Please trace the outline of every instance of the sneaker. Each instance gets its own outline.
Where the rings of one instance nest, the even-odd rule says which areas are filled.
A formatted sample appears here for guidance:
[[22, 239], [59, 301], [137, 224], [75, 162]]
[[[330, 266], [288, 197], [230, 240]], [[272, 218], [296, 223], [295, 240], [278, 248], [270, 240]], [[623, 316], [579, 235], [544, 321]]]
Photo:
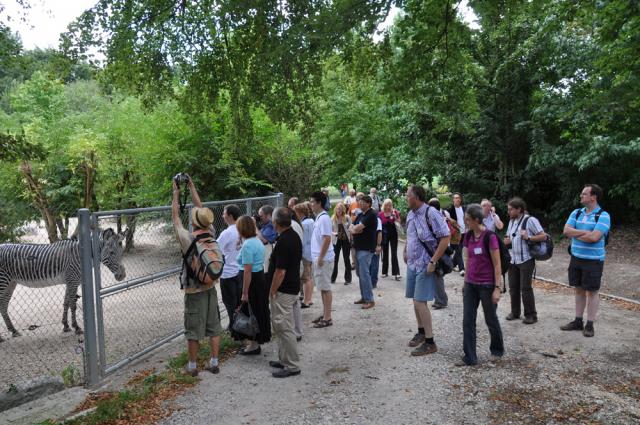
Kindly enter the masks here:
[[416, 333], [413, 338], [409, 341], [408, 346], [411, 347], [417, 347], [425, 341], [425, 335], [420, 333]]
[[523, 322], [525, 324], [534, 324], [538, 321], [537, 317], [534, 316], [524, 317]]
[[575, 321], [572, 321], [567, 324], [561, 326], [560, 329], [564, 331], [581, 331], [584, 329], [584, 325], [582, 321], [578, 321], [574, 320]]
[[286, 378], [292, 376], [300, 375], [301, 371], [299, 370], [295, 371], [285, 370], [287, 369], [283, 369], [272, 373], [272, 376], [276, 378]]
[[521, 317], [518, 315], [514, 315], [513, 313], [509, 313], [506, 317], [505, 319], [508, 321], [511, 321], [519, 319]]
[[184, 375], [188, 375], [192, 377], [196, 377], [198, 376], [198, 372], [197, 368], [193, 369], [189, 369], [188, 366], [185, 366], [182, 371]]
[[454, 366], [460, 367], [471, 366], [476, 366], [476, 364], [474, 363], [469, 363], [466, 361], [464, 356], [463, 355], [460, 359], [455, 362], [454, 361]]
[[207, 369], [207, 370], [213, 374], [218, 374], [220, 371], [219, 365], [213, 366], [210, 365]]
[[423, 344], [413, 350], [411, 353], [412, 356], [421, 356], [431, 354], [437, 352], [437, 347], [435, 343], [427, 343], [426, 340]]
[[432, 304], [431, 308], [435, 310], [443, 309], [447, 307], [448, 306], [441, 304], [437, 303], [433, 303], [435, 304]]
[[585, 327], [584, 325], [583, 335], [586, 337], [593, 337], [594, 335], [594, 330], [593, 325], [586, 325]]
[[460, 276], [464, 276], [463, 277], [465, 276], [465, 272], [466, 271], [462, 270], [459, 272]]
[[363, 300], [362, 298], [356, 301], [354, 301], [354, 304], [365, 304], [364, 298]]

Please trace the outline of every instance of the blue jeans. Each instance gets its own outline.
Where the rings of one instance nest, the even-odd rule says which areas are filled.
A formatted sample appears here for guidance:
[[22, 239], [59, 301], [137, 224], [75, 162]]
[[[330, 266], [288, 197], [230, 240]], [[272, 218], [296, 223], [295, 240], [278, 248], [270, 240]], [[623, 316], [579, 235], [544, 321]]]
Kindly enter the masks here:
[[377, 286], [378, 279], [379, 263], [379, 255], [375, 253], [374, 252], [371, 260], [370, 271], [370, 272], [372, 287], [372, 288], [376, 288]]
[[502, 334], [500, 324], [497, 315], [497, 305], [492, 302], [492, 293], [494, 289], [494, 285], [478, 285], [465, 283], [463, 291], [463, 346], [465, 355], [463, 360], [468, 364], [477, 364], [478, 361], [476, 351], [476, 326], [477, 310], [480, 303], [482, 304], [485, 320], [488, 327], [491, 339], [490, 346], [490, 351], [492, 355], [501, 356], [504, 354], [504, 347]]
[[371, 263], [374, 253], [364, 250], [357, 250], [356, 253], [357, 263], [361, 296], [364, 301], [368, 303], [374, 301], [370, 271], [371, 271]]

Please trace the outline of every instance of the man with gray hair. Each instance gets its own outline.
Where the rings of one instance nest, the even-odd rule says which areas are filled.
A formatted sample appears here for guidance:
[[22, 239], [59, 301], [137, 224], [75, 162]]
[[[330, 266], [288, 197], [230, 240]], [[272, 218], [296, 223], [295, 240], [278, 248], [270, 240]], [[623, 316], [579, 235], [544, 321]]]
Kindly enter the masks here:
[[289, 210], [285, 208], [277, 208], [273, 215], [276, 230], [278, 234], [277, 242], [274, 247], [269, 263], [268, 275], [271, 282], [270, 292], [271, 312], [271, 322], [274, 334], [278, 341], [278, 361], [270, 361], [268, 365], [279, 370], [272, 373], [273, 377], [282, 378], [300, 374], [299, 359], [293, 321], [293, 309], [298, 300], [298, 295], [300, 288], [300, 264], [302, 257], [302, 242], [299, 236], [291, 227], [291, 215]]

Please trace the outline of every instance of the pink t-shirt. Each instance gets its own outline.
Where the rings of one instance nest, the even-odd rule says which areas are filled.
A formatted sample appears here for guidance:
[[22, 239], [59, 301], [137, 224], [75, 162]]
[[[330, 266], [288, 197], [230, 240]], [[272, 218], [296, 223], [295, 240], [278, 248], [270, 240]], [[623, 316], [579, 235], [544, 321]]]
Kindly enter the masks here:
[[[494, 274], [494, 267], [489, 253], [485, 252], [485, 247], [484, 240], [486, 229], [477, 240], [472, 236], [465, 236], [463, 240], [463, 246], [467, 248], [468, 254], [468, 261], [465, 272], [465, 282], [472, 284], [492, 285], [495, 283]], [[489, 239], [489, 246], [490, 250], [499, 250], [499, 243], [496, 234], [492, 233]]]

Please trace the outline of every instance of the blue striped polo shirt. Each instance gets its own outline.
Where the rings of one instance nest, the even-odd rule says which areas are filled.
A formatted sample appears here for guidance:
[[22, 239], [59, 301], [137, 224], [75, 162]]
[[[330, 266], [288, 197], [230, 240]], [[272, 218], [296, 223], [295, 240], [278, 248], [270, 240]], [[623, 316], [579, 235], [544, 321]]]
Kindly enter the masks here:
[[[596, 212], [601, 210], [599, 204], [591, 213], [587, 214], [585, 208], [574, 210], [571, 214], [566, 224], [578, 230], [584, 230], [589, 231], [598, 230], [603, 234], [600, 240], [594, 243], [589, 243], [581, 241], [576, 238], [572, 238], [571, 247], [571, 252], [573, 256], [584, 259], [604, 261], [605, 257], [605, 236], [609, 231], [611, 223], [610, 216], [607, 212], [602, 211], [598, 220], [597, 225], [595, 220]], [[576, 222], [576, 217], [579, 210], [580, 214]]]

